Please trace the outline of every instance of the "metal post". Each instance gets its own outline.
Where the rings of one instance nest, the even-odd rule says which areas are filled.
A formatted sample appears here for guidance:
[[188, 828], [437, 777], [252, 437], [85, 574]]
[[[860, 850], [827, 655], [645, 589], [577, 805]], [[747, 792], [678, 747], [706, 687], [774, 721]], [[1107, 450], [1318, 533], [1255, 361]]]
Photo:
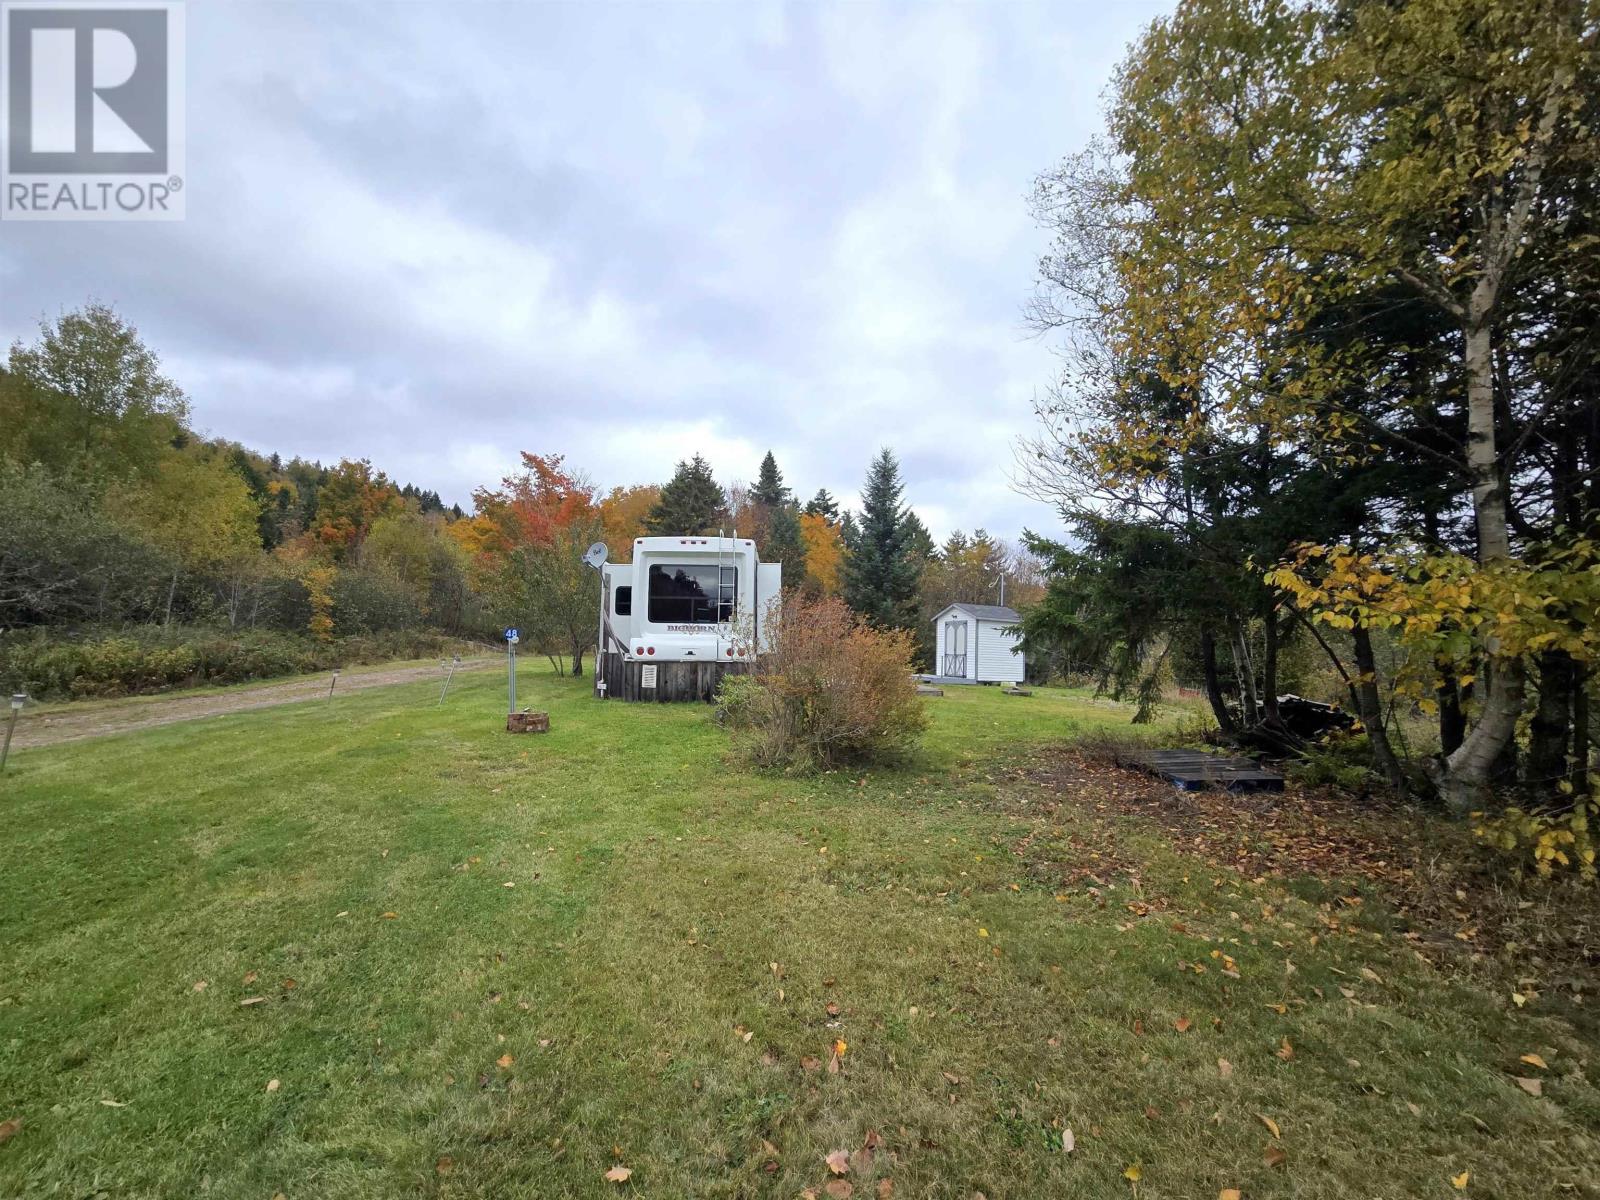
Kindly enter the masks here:
[[331, 701], [339, 678], [340, 672], [336, 667], [332, 672], [329, 691], [326, 700]]
[[3, 771], [8, 757], [14, 731], [20, 711], [26, 698], [25, 694], [12, 694], [10, 701], [10, 712], [3, 746], [0, 750], [0, 771]]
[[505, 634], [508, 651], [508, 714], [514, 714], [516, 710], [516, 647], [519, 641], [519, 631], [513, 627], [507, 629]]
[[460, 655], [454, 655], [449, 665], [448, 673], [443, 685], [437, 706], [441, 705], [446, 697], [450, 684], [453, 679], [453, 674], [456, 667], [460, 662]]

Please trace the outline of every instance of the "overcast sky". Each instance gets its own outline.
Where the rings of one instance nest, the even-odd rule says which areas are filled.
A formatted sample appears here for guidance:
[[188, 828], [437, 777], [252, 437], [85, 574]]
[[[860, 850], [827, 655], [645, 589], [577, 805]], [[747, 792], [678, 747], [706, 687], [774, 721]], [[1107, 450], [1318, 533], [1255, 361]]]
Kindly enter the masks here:
[[244, 3], [194, 0], [188, 6], [187, 221], [176, 224], [0, 224], [0, 338], [32, 337], [39, 319], [99, 297], [135, 323], [191, 397], [199, 429], [288, 457], [369, 457], [379, 468], [467, 505], [474, 485], [499, 480], [523, 449], [562, 453], [601, 486], [665, 480], [676, 460], [701, 451], [724, 483], [750, 479], [769, 447], [802, 498], [824, 486], [852, 504], [870, 455], [887, 444], [901, 457], [909, 499], [937, 534], [981, 525], [1004, 535], [1056, 526], [1049, 511], [1011, 491], [1012, 443], [1031, 428], [1030, 402], [1054, 371], [1050, 348], [1028, 337], [1020, 316], [1045, 239], [1025, 210], [1030, 179], [1100, 129], [1105, 85], [1126, 44], [1166, 5], [1154, 2], [843, 5], [680, 4]]

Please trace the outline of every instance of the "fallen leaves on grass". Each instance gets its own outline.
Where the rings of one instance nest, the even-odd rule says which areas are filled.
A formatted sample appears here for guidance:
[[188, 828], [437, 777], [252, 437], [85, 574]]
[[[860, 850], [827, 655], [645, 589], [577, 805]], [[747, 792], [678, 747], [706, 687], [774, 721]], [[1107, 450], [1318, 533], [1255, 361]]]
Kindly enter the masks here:
[[438, 1157], [435, 1166], [436, 1173], [441, 1175], [448, 1174], [454, 1167], [454, 1158], [448, 1155]]
[[1279, 1127], [1275, 1120], [1263, 1114], [1258, 1113], [1257, 1117], [1266, 1127], [1274, 1138], [1281, 1138], [1281, 1132]]
[[199, 980], [193, 984], [192, 990], [196, 992], [203, 992], [208, 986], [208, 981], [204, 980]]
[[127, 1107], [126, 1102], [122, 1102], [111, 1099], [102, 1099], [98, 1102], [105, 1107], [118, 1108]]
[[1122, 1175], [1132, 1183], [1138, 1183], [1142, 1178], [1142, 1169], [1140, 1165], [1136, 1163], [1126, 1167]]
[[496, 1065], [502, 1069], [509, 1069], [514, 1063], [514, 1058], [509, 1052], [499, 1057], [496, 1061]]
[[841, 1071], [842, 1059], [848, 1049], [848, 1044], [842, 1039], [836, 1039], [833, 1043], [827, 1065], [828, 1074], [837, 1074]]
[[1061, 1136], [1061, 1143], [1063, 1152], [1067, 1154], [1073, 1153], [1075, 1149], [1075, 1136], [1073, 1132], [1070, 1128], [1063, 1128]]
[[1217, 1064], [1219, 1075], [1222, 1079], [1230, 1079], [1233, 1072], [1233, 1066], [1230, 1061], [1224, 1058], [1218, 1058]]
[[1536, 1097], [1542, 1097], [1543, 1082], [1537, 1078], [1527, 1077], [1515, 1077], [1515, 1081], [1518, 1087], [1531, 1096]]
[[1450, 1183], [1455, 1190], [1461, 1191], [1465, 1191], [1470, 1181], [1470, 1171], [1463, 1171], [1459, 1174], [1451, 1177]]
[[824, 1191], [835, 1200], [847, 1200], [854, 1195], [854, 1185], [845, 1179], [835, 1179], [829, 1181], [824, 1187]]
[[1264, 1160], [1269, 1167], [1279, 1168], [1285, 1166], [1288, 1154], [1279, 1147], [1269, 1145], [1264, 1151]]
[[1241, 1200], [1241, 1193], [1239, 1189], [1233, 1188], [1224, 1188], [1219, 1191], [1218, 1200]]
[[609, 1182], [620, 1184], [626, 1182], [631, 1178], [632, 1169], [619, 1165], [611, 1168], [604, 1173], [604, 1179]]
[[1272, 873], [1293, 873], [1325, 878], [1357, 873], [1381, 881], [1409, 881], [1415, 874], [1410, 864], [1423, 856], [1406, 852], [1414, 845], [1416, 835], [1380, 824], [1384, 806], [1369, 799], [1347, 797], [1333, 790], [1291, 786], [1282, 793], [1242, 795], [1221, 791], [1178, 792], [1143, 772], [1091, 761], [1069, 749], [1045, 754], [1025, 776], [1066, 801], [1081, 800], [1094, 809], [1110, 808], [1152, 819], [1177, 841], [1197, 848], [1217, 862], [1229, 864], [1249, 877]]
[[240, 1007], [248, 1007], [266, 1003], [266, 997], [262, 996], [253, 996], [240, 1000]]
[[850, 1169], [850, 1156], [848, 1151], [840, 1149], [829, 1153], [824, 1159], [831, 1173], [835, 1175], [843, 1175], [848, 1173]]
[[1180, 1033], [1187, 1033], [1192, 1026], [1192, 1021], [1186, 1017], [1181, 1017], [1174, 1024], [1176, 1031]]
[[21, 1117], [8, 1119], [0, 1124], [0, 1145], [8, 1141], [20, 1131], [23, 1123]]
[[273, 1093], [279, 1090], [280, 1086], [280, 1080], [276, 1078], [268, 1080], [265, 1090], [269, 1093]]
[[1538, 1068], [1547, 1070], [1548, 1066], [1546, 1062], [1540, 1055], [1533, 1053], [1521, 1055], [1519, 1061]]
[[1293, 1060], [1295, 1052], [1288, 1038], [1284, 1037], [1278, 1050], [1275, 1052], [1276, 1056], [1285, 1061]]

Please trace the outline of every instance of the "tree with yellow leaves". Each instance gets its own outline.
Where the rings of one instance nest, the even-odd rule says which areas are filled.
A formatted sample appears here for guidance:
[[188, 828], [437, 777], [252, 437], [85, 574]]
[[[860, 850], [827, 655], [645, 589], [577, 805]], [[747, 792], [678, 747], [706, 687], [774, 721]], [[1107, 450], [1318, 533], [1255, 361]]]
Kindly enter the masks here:
[[844, 556], [844, 546], [839, 526], [820, 513], [803, 512], [799, 517], [800, 535], [805, 555], [805, 585], [824, 595], [834, 595], [840, 591]]

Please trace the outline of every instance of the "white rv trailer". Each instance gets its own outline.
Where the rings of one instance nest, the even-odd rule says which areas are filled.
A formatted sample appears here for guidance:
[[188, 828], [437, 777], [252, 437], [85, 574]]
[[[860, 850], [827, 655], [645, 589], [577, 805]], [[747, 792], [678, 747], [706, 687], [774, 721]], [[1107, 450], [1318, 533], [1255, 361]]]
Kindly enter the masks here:
[[746, 669], [769, 644], [768, 623], [774, 619], [781, 590], [781, 564], [761, 562], [753, 539], [709, 536], [635, 538], [630, 563], [601, 563], [600, 653], [597, 657], [596, 694], [604, 698], [669, 701], [711, 698], [724, 673]]

